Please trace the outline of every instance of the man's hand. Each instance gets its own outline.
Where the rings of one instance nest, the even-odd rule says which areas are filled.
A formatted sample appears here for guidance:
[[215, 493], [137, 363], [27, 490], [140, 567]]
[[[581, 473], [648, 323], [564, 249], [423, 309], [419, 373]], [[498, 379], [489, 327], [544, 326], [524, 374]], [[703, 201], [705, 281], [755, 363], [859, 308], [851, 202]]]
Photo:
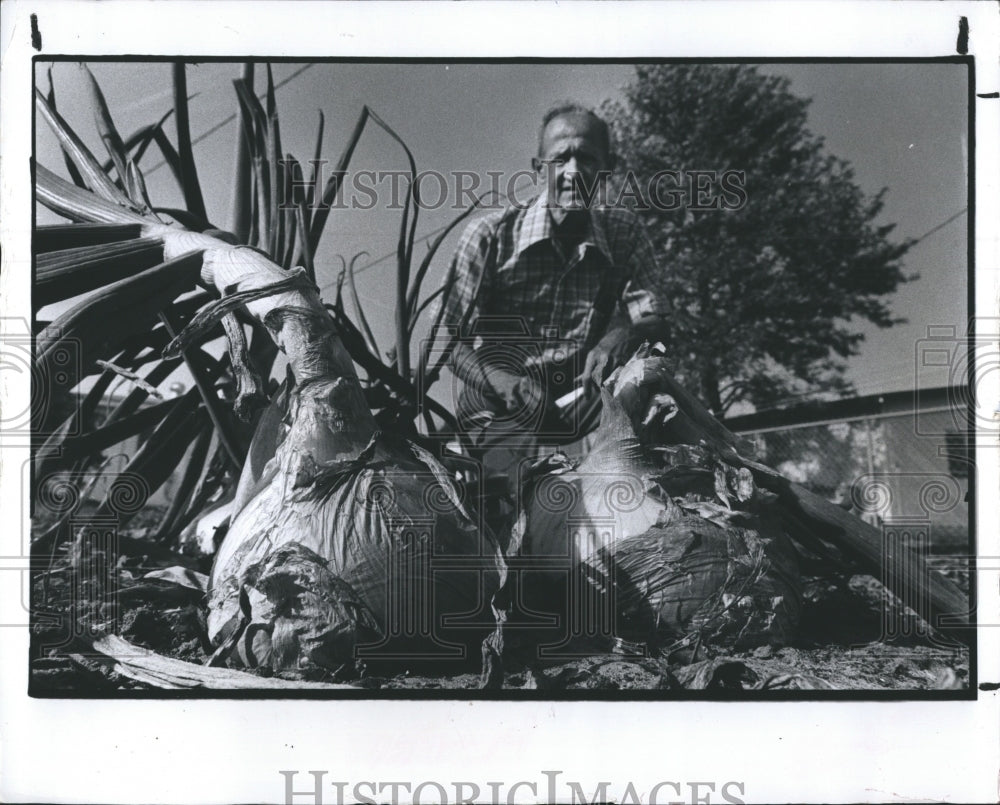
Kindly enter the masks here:
[[512, 412], [524, 409], [535, 410], [543, 403], [544, 393], [540, 384], [532, 378], [492, 368], [488, 372], [487, 380], [490, 385], [502, 399], [507, 409]]
[[612, 326], [594, 348], [587, 354], [584, 370], [577, 380], [582, 380], [586, 394], [597, 391], [608, 375], [617, 367], [624, 364], [641, 342], [664, 340], [666, 333], [666, 322], [658, 316], [650, 315], [634, 323]]
[[617, 327], [608, 331], [605, 335], [587, 355], [583, 372], [577, 379], [583, 382], [585, 393], [589, 394], [598, 390], [606, 377], [615, 366], [621, 362], [621, 352], [630, 339], [630, 327]]
[[476, 390], [481, 394], [490, 389], [500, 397], [508, 411], [514, 412], [523, 409], [537, 410], [544, 400], [544, 392], [540, 383], [532, 378], [496, 367], [483, 360], [481, 355], [465, 343], [458, 343], [454, 348], [451, 364], [452, 371], [468, 386]]

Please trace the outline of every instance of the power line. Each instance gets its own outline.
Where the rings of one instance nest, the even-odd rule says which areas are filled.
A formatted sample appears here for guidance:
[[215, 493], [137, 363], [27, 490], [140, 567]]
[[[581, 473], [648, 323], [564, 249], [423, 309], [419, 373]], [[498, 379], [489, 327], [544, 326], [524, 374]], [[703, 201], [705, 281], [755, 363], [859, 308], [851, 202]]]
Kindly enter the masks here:
[[[196, 144], [206, 139], [213, 134], [236, 119], [237, 113], [234, 112], [192, 140], [192, 145]], [[314, 66], [314, 63], [309, 63], [304, 65], [290, 75], [275, 84], [274, 89], [277, 90], [290, 82], [308, 69]], [[145, 175], [148, 175], [167, 164], [166, 160], [162, 160], [149, 168], [144, 170]], [[264, 98], [266, 94], [257, 96], [260, 98]]]
[[[914, 241], [913, 246], [918, 244], [930, 236], [959, 218], [969, 209], [965, 207], [926, 232]], [[355, 276], [397, 255], [396, 249], [362, 266], [355, 271]], [[438, 228], [418, 238], [414, 242], [422, 242], [428, 240], [446, 229], [450, 224]], [[320, 287], [322, 291], [337, 284], [336, 280]], [[506, 198], [506, 194], [500, 194], [501, 200]]]
[[[368, 263], [364, 264], [353, 272], [355, 277], [367, 270], [386, 261], [397, 256], [397, 250], [393, 250], [380, 257], [377, 258]], [[454, 222], [449, 223], [429, 232], [414, 240], [415, 244], [427, 241], [449, 228]], [[321, 286], [320, 291], [333, 287], [339, 282], [339, 278]], [[502, 201], [510, 197], [505, 193], [498, 193], [498, 200]]]
[[[367, 270], [388, 260], [397, 256], [397, 251], [394, 250], [358, 268], [353, 272], [355, 277]], [[434, 237], [448, 228], [451, 224], [449, 223], [434, 230], [414, 240], [415, 244], [427, 241]], [[321, 292], [338, 284], [339, 278], [320, 286]]]
[[967, 212], [968, 208], [964, 207], [941, 223], [933, 227], [918, 238], [917, 238], [913, 244], [914, 246], [933, 234], [956, 220]]

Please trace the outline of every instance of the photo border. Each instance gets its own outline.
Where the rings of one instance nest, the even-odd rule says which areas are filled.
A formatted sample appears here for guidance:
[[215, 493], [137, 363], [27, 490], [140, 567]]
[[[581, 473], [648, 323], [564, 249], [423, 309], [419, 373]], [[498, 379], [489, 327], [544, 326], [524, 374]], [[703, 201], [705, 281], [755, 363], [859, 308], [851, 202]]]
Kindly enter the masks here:
[[[4, 656], [0, 714], [18, 724], [22, 739], [17, 746], [5, 740], [2, 793], [8, 800], [25, 794], [50, 801], [180, 801], [177, 797], [184, 789], [196, 796], [191, 801], [280, 801], [281, 788], [277, 768], [332, 768], [346, 758], [365, 774], [371, 769], [395, 769], [374, 779], [405, 778], [419, 780], [432, 776], [403, 755], [378, 751], [408, 715], [421, 721], [426, 713], [437, 726], [429, 746], [417, 747], [416, 756], [436, 775], [442, 769], [460, 767], [466, 779], [497, 779], [489, 773], [516, 775], [518, 769], [556, 768], [560, 764], [585, 781], [601, 775], [596, 769], [624, 769], [624, 779], [635, 779], [639, 769], [655, 768], [651, 752], [608, 745], [602, 757], [577, 739], [566, 740], [582, 722], [611, 727], [622, 719], [641, 735], [653, 736], [651, 713], [687, 719], [683, 736], [673, 740], [662, 738], [664, 751], [668, 745], [684, 770], [676, 779], [735, 779], [740, 772], [747, 781], [747, 801], [811, 801], [814, 796], [823, 801], [874, 801], [871, 796], [897, 800], [912, 797], [951, 798], [955, 801], [995, 801], [997, 685], [989, 680], [998, 679], [996, 630], [981, 628], [976, 673], [977, 702], [845, 702], [773, 703], [762, 709], [762, 702], [735, 705], [729, 702], [673, 702], [662, 703], [622, 702], [610, 713], [605, 703], [560, 702], [413, 702], [365, 701], [379, 721], [354, 742], [339, 740], [302, 728], [303, 723], [317, 720], [310, 710], [320, 705], [308, 699], [300, 702], [254, 702], [255, 711], [248, 714], [239, 702], [199, 702], [199, 723], [211, 715], [216, 726], [220, 715], [244, 723], [251, 719], [260, 726], [252, 735], [261, 738], [260, 728], [285, 711], [287, 731], [275, 741], [259, 741], [269, 763], [267, 777], [259, 776], [260, 752], [255, 752], [246, 738], [237, 744], [246, 754], [222, 776], [201, 758], [183, 745], [186, 735], [175, 720], [156, 722], [155, 732], [170, 731], [171, 758], [185, 758], [203, 770], [188, 789], [174, 781], [165, 786], [142, 784], [153, 779], [160, 757], [151, 735], [138, 735], [130, 753], [143, 751], [134, 768], [117, 768], [114, 781], [94, 772], [102, 766], [100, 756], [107, 752], [115, 735], [94, 736], [93, 745], [72, 747], [64, 735], [51, 733], [52, 725], [68, 719], [77, 725], [81, 736], [91, 735], [92, 720], [98, 713], [125, 714], [135, 702], [101, 700], [99, 706], [92, 702], [23, 701], [17, 680], [25, 681], [24, 671], [11, 670], [6, 659], [19, 641], [12, 638], [11, 629], [0, 630], [0, 656]], [[996, 65], [996, 19], [987, 15], [993, 5], [969, 3], [916, 4], [904, 3], [869, 3], [870, 10], [854, 4], [835, 4], [833, 11], [826, 4], [809, 4], [809, 13], [822, 18], [828, 39], [843, 48], [845, 42], [888, 50], [926, 47], [918, 34], [928, 36], [937, 52], [954, 50], [961, 37], [956, 18], [968, 17], [975, 62], [982, 71], [984, 63]], [[34, 3], [9, 3], [3, 24], [6, 43], [12, 30], [27, 37], [29, 11], [38, 11], [43, 44], [91, 40], [101, 42], [101, 49], [111, 52], [129, 40], [120, 33], [117, 40], [84, 15], [91, 9], [82, 4]], [[513, 722], [542, 728], [549, 709], [559, 729], [541, 729], [546, 736], [563, 736], [562, 743], [548, 744], [544, 761], [504, 753], [491, 765], [482, 763], [494, 744], [480, 739], [463, 741], [461, 728], [449, 737], [439, 726], [461, 724], [474, 729], [503, 723], [509, 730]], [[4, 120], [4, 191], [2, 200], [4, 213], [4, 268], [0, 283], [7, 305], [17, 305], [23, 291], [14, 272], [25, 265], [23, 242], [8, 239], [24, 220], [24, 212], [10, 214], [17, 197], [9, 188], [18, 187], [23, 199], [23, 177], [12, 179], [10, 155], [24, 149], [9, 138], [10, 122]], [[998, 263], [996, 238], [975, 240], [975, 216], [970, 215], [969, 255], [981, 266], [976, 289], [970, 282], [971, 311], [996, 315], [996, 277], [982, 273]], [[990, 204], [978, 207], [977, 214], [995, 222], [996, 180], [990, 170], [997, 167], [996, 141], [976, 140], [974, 128], [970, 140], [970, 189], [976, 200], [989, 194]], [[333, 4], [345, 8], [343, 27], [338, 33], [337, 46], [344, 44], [343, 34], [353, 32], [346, 39], [345, 49], [363, 47], [376, 33], [370, 29], [386, 25], [379, 17], [386, 4], [373, 3], [365, 10], [350, 4]], [[784, 750], [772, 757], [761, 750], [780, 750], [782, 733], [802, 739], [821, 739], [821, 746], [841, 760], [840, 769], [850, 769], [854, 774], [830, 779], [821, 775], [828, 765], [808, 752], [796, 752], [792, 761]], [[773, 24], [778, 17], [788, 29], [780, 34], [791, 49], [816, 46], [801, 13], [782, 3], [772, 4], [764, 16]], [[980, 559], [1000, 559], [1000, 547], [996, 543], [996, 510], [976, 505], [970, 509], [970, 530], [983, 536], [979, 543]], [[175, 24], [172, 35], [201, 36], [218, 33], [218, 49], [227, 51], [234, 39], [219, 25], [233, 7], [223, 11], [218, 3], [211, 5], [200, 28], [183, 31]], [[673, 8], [692, 9], [688, 4], [629, 3], [602, 11], [594, 6], [613, 5], [581, 3], [574, 15], [588, 7], [588, 14], [627, 16], [635, 25], [636, 15], [628, 6], [641, 6], [675, 14]], [[178, 707], [185, 713], [184, 704], [164, 700], [144, 703], [140, 711], [155, 719], [174, 716]], [[977, 462], [977, 489], [997, 488], [995, 461]], [[361, 721], [366, 714], [347, 701], [322, 703], [322, 710], [339, 718], [353, 714]], [[63, 775], [58, 779], [37, 776], [44, 766], [24, 762], [33, 750], [45, 762], [59, 762]], [[978, 592], [980, 611], [996, 614], [997, 591], [983, 583]], [[23, 66], [7, 70], [3, 82], [5, 104], [18, 103], [10, 85], [23, 73]], [[978, 105], [980, 132], [996, 122], [996, 102], [990, 108], [977, 100], [969, 109]], [[681, 50], [690, 46], [727, 49], [725, 37], [708, 37], [703, 30], [703, 37], [678, 46]], [[726, 8], [728, 25], [740, 35], [733, 19], [761, 9], [748, 3]], [[996, 442], [992, 435], [979, 434], [976, 442], [977, 456], [995, 456]], [[997, 396], [995, 378], [984, 377], [983, 393], [989, 400], [976, 399], [982, 413]], [[163, 12], [154, 4], [138, 13], [153, 23], [154, 35], [167, 40], [155, 22]], [[732, 774], [712, 772], [720, 766], [703, 763], [707, 755], [725, 754]], [[63, 19], [55, 26], [47, 9], [61, 6], [84, 14]], [[18, 497], [19, 489], [12, 489], [9, 471], [0, 481], [4, 503]], [[908, 740], [908, 731], [934, 723], [921, 745]], [[794, 762], [805, 779], [790, 780], [781, 772]], [[429, 38], [421, 47], [454, 47], [454, 43]], [[701, 742], [701, 753], [687, 752], [681, 742]], [[695, 27], [707, 16], [705, 10], [691, 9]], [[442, 750], [446, 747], [449, 754], [445, 765], [428, 750]], [[295, 740], [299, 748], [287, 765], [280, 765]], [[423, 21], [410, 29], [417, 40], [427, 29]], [[117, 15], [130, 4], [102, 4]], [[252, 22], [244, 19], [232, 29], [245, 34]], [[412, 40], [401, 38], [398, 46], [405, 52], [413, 48]], [[989, 100], [997, 97], [988, 85], [978, 99]], [[477, 3], [478, 13], [490, 14], [492, 3]], [[243, 4], [255, 12], [247, 15], [256, 19], [262, 3]], [[542, 16], [554, 13], [552, 4], [540, 3]], [[904, 723], [895, 730], [891, 726], [890, 711]], [[465, 7], [454, 15], [464, 20], [471, 14]], [[524, 9], [513, 16], [523, 19], [535, 9]], [[891, 20], [893, 28], [879, 28], [879, 20]], [[892, 746], [907, 748], [907, 757], [891, 750]], [[818, 718], [826, 719], [822, 733], [816, 732]], [[729, 728], [722, 736], [714, 728], [721, 723]], [[681, 34], [690, 30], [691, 23], [680, 22]], [[39, 786], [45, 786], [45, 794], [30, 794]], [[524, 740], [525, 747], [536, 748], [536, 741]], [[218, 60], [237, 59], [228, 52]], [[767, 55], [760, 60], [771, 62], [780, 60]], [[388, 747], [402, 747], [390, 737]], [[175, 3], [180, 14], [187, 3]], [[846, 24], [837, 19], [840, 14], [850, 19]], [[305, 3], [300, 13], [317, 4]], [[509, 29], [500, 25], [499, 38]], [[81, 25], [74, 32], [70, 20]], [[624, 27], [618, 19], [613, 30]], [[98, 797], [84, 792], [101, 791]], [[47, 724], [49, 744], [44, 743]], [[404, 3], [396, 7], [424, 5]], [[9, 606], [9, 594], [2, 603]], [[991, 33], [992, 43], [984, 44]], [[587, 40], [578, 46], [587, 49]], [[514, 48], [526, 47], [518, 41]], [[986, 74], [995, 80], [996, 72]], [[856, 763], [844, 762], [850, 756]], [[12, 63], [5, 57], [4, 67]], [[4, 560], [20, 558], [7, 555]], [[267, 35], [276, 36], [272, 28]]]

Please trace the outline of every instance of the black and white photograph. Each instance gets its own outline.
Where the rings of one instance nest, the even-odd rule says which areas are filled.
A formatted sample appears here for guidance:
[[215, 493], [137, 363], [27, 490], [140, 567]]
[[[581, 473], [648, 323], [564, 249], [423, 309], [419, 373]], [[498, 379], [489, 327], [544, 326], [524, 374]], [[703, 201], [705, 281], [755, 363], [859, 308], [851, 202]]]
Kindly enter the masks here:
[[[362, 43], [290, 52], [271, 37], [218, 49], [197, 38], [164, 47], [46, 47], [46, 7], [18, 3], [28, 54], [3, 107], [22, 119], [27, 171], [15, 181], [5, 156], [4, 204], [18, 203], [16, 262], [5, 247], [2, 375], [24, 393], [4, 398], [3, 469], [10, 533], [6, 626], [20, 635], [13, 695], [52, 714], [80, 706], [129, 721], [145, 712], [316, 713], [351, 733], [365, 722], [434, 736], [459, 704], [484, 732], [548, 707], [568, 747], [589, 745], [578, 732], [589, 712], [598, 742], [561, 766], [536, 750], [502, 778], [477, 764], [420, 769], [387, 750], [378, 769], [320, 754], [277, 754], [228, 793], [218, 780], [200, 800], [297, 802], [856, 801], [950, 801], [949, 785], [894, 794], [860, 778], [838, 785], [750, 782], [743, 762], [696, 773], [712, 750], [684, 747], [688, 770], [644, 756], [641, 775], [626, 767], [629, 712], [708, 735], [712, 718], [739, 719], [737, 746], [755, 742], [748, 707], [789, 738], [805, 713], [859, 713], [836, 727], [860, 754], [880, 707], [937, 713], [982, 735], [983, 697], [995, 704], [996, 485], [995, 173], [997, 88], [988, 26], [959, 3], [934, 46], [812, 50], [742, 46], [582, 48], [368, 47], [379, 17], [352, 5]], [[578, 4], [600, 22], [612, 7], [678, 12], [686, 3]], [[108, 801], [189, 801], [168, 790], [116, 793]], [[609, 729], [623, 730], [620, 747], [601, 755]], [[980, 795], [970, 772], [955, 801]], [[445, 4], [371, 4], [400, 12]], [[594, 771], [613, 756], [620, 773]], [[427, 751], [456, 742], [429, 736]]]
[[[304, 683], [370, 692], [435, 690], [555, 693], [885, 690], [968, 691], [972, 479], [962, 327], [968, 319], [969, 60], [745, 63], [294, 62], [290, 63], [36, 62], [36, 211], [33, 307], [39, 393], [33, 461], [34, 551], [48, 563], [33, 579], [33, 692], [206, 689]], [[100, 654], [92, 665], [75, 659], [81, 645]], [[456, 97], [472, 99], [461, 114], [446, 114]]]

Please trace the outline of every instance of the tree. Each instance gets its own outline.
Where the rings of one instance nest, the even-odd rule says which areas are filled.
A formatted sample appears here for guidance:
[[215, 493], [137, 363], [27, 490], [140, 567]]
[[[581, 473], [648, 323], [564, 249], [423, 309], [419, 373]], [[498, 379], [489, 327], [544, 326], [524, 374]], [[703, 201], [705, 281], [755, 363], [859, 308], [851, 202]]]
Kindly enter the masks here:
[[[895, 225], [877, 225], [886, 189], [867, 198], [856, 184], [850, 163], [826, 152], [823, 140], [807, 129], [808, 100], [793, 95], [787, 78], [767, 76], [746, 65], [674, 64], [639, 66], [622, 102], [608, 102], [604, 108], [625, 173], [615, 181], [645, 219], [664, 274], [660, 291], [672, 307], [669, 348], [676, 360], [678, 375], [719, 416], [739, 400], [766, 408], [789, 396], [824, 390], [848, 391], [843, 359], [857, 353], [863, 336], [852, 327], [852, 320], [865, 319], [885, 328], [903, 320], [892, 316], [886, 297], [911, 278], [903, 274], [900, 261], [914, 242], [893, 243], [888, 239]], [[696, 171], [714, 171], [699, 178]]]

